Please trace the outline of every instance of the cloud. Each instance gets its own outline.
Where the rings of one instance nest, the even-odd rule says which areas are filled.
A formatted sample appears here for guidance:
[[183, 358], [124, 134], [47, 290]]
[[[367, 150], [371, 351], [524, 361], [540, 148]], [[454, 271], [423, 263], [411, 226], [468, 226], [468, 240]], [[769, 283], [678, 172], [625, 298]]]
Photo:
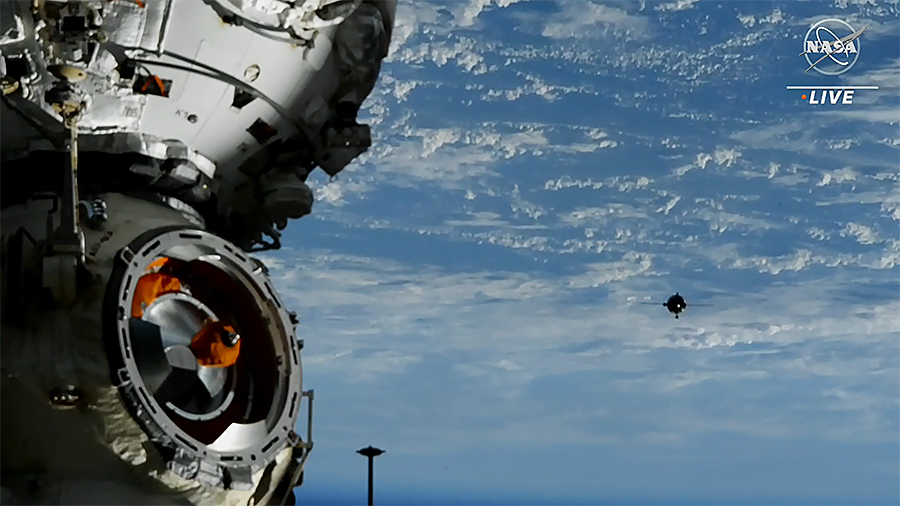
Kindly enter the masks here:
[[853, 9], [857, 12], [851, 13], [853, 14], [880, 17], [887, 17], [896, 16], [898, 0], [885, 0], [878, 2], [875, 0], [835, 0], [834, 4], [837, 8], [844, 9]]
[[810, 153], [816, 151], [815, 144], [819, 137], [820, 127], [816, 126], [816, 122], [806, 121], [781, 121], [773, 124], [758, 126], [751, 129], [737, 131], [729, 134], [729, 138], [740, 143], [749, 148], [775, 150], [781, 150], [794, 152]]
[[391, 43], [388, 56], [385, 61], [393, 61], [394, 57], [398, 50], [406, 44], [414, 35], [420, 31], [421, 25], [425, 24], [432, 25], [437, 21], [439, 16], [437, 5], [425, 2], [405, 1], [398, 2], [397, 11], [391, 38]]
[[[494, 162], [540, 151], [550, 144], [542, 130], [528, 127], [498, 130], [490, 128], [474, 132], [456, 128], [415, 128], [405, 125], [405, 135], [383, 140], [372, 150], [359, 159], [361, 163], [377, 171], [380, 182], [410, 187], [415, 182], [431, 182], [449, 189], [464, 189], [463, 182], [469, 179], [491, 176]], [[386, 178], [387, 175], [399, 176], [394, 178]]]
[[579, 38], [591, 38], [611, 34], [622, 35], [628, 37], [639, 37], [645, 34], [649, 26], [648, 20], [644, 17], [633, 15], [622, 9], [598, 4], [584, 0], [574, 0], [561, 3], [561, 11], [551, 16], [547, 21], [542, 32], [543, 36], [554, 39]]
[[825, 186], [830, 184], [833, 182], [836, 184], [840, 184], [846, 181], [857, 181], [858, 173], [851, 168], [845, 166], [844, 168], [832, 171], [827, 171], [823, 172], [821, 181], [816, 186]]
[[484, 58], [480, 53], [479, 43], [475, 39], [467, 37], [459, 37], [456, 41], [448, 40], [437, 42], [426, 42], [398, 51], [392, 59], [408, 64], [418, 64], [429, 63], [438, 67], [442, 67], [453, 61], [466, 72], [477, 74], [484, 74], [488, 70], [484, 62]]
[[330, 181], [323, 184], [311, 178], [307, 181], [315, 196], [315, 200], [316, 204], [326, 204], [334, 206], [341, 206], [345, 204], [347, 198], [357, 199], [361, 198], [371, 188], [368, 184], [355, 180], [348, 174], [344, 174], [341, 178]]
[[468, 27], [473, 25], [478, 17], [484, 9], [493, 3], [500, 8], [505, 8], [522, 0], [471, 0], [467, 3], [463, 4], [458, 4], [454, 11], [454, 16], [459, 26], [464, 27]]
[[670, 12], [688, 10], [692, 8], [700, 0], [678, 0], [675, 2], [661, 3], [653, 7], [656, 11]]
[[[301, 314], [306, 384], [321, 390], [322, 441], [338, 444], [377, 436], [397, 454], [438, 455], [495, 444], [507, 447], [602, 446], [623, 451], [646, 448], [651, 461], [662, 443], [681, 461], [702, 442], [747, 435], [787, 447], [799, 440], [897, 443], [897, 300], [894, 280], [900, 265], [900, 241], [893, 232], [900, 217], [894, 156], [898, 137], [891, 124], [842, 119], [837, 129], [823, 115], [785, 120], [776, 100], [745, 92], [741, 107], [718, 107], [747, 86], [754, 87], [772, 64], [764, 51], [797, 35], [772, 24], [766, 10], [753, 13], [753, 28], [718, 34], [711, 22], [689, 16], [710, 6], [672, 0], [637, 12], [625, 2], [519, 5], [504, 11], [487, 2], [407, 3], [393, 52], [365, 109], [375, 126], [373, 148], [334, 180], [313, 180], [319, 204], [310, 227], [284, 244], [319, 246], [268, 253], [275, 282], [287, 305]], [[891, 68], [847, 79], [883, 83], [885, 93], [856, 95], [862, 112], [895, 109]], [[677, 321], [658, 304], [677, 289], [696, 304]], [[680, 32], [708, 26], [703, 44]], [[796, 22], [795, 9], [785, 7], [783, 22]]]
[[657, 212], [662, 212], [667, 215], [671, 212], [681, 199], [681, 196], [675, 196], [668, 202], [664, 206], [657, 209]]
[[756, 25], [773, 24], [782, 24], [785, 20], [782, 10], [776, 9], [773, 12], [761, 18], [757, 18], [752, 15], [738, 15], [739, 20], [743, 26], [748, 28]]
[[585, 188], [597, 190], [603, 188], [608, 188], [620, 192], [628, 192], [637, 190], [645, 189], [654, 181], [644, 176], [616, 176], [605, 179], [601, 181], [596, 181], [592, 179], [576, 179], [566, 176], [558, 179], [546, 181], [542, 189], [553, 191], [557, 191], [570, 188]]
[[827, 141], [829, 149], [838, 150], [846, 150], [850, 148], [859, 144], [859, 141], [855, 139], [843, 139], [839, 140], [829, 140]]
[[[824, 266], [830, 268], [849, 268], [858, 267], [877, 270], [892, 269], [900, 263], [900, 241], [892, 241], [882, 248], [871, 248], [862, 253], [851, 253], [815, 252], [807, 247], [800, 248], [789, 254], [783, 255], [762, 256], [758, 255], [746, 256], [739, 255], [733, 247], [708, 248], [701, 253], [715, 262], [720, 269], [755, 269], [762, 273], [773, 275], [789, 272], [799, 272], [815, 266]], [[871, 229], [861, 229], [857, 226], [836, 231], [843, 236], [854, 236], [860, 244], [872, 246], [882, 241], [869, 242], [878, 237], [870, 233]]]
[[735, 228], [762, 231], [776, 229], [782, 229], [786, 227], [769, 219], [759, 218], [732, 213], [722, 210], [705, 208], [693, 212], [694, 215], [708, 222], [711, 230], [722, 233], [731, 228]]
[[566, 214], [561, 217], [561, 221], [571, 226], [587, 226], [595, 228], [604, 226], [614, 221], [630, 218], [646, 218], [648, 215], [629, 204], [610, 204], [606, 207], [598, 208], [599, 207], [583, 208]]
[[[896, 97], [896, 90], [900, 89], [900, 58], [894, 58], [881, 68], [871, 70], [862, 74], [850, 75], [845, 78], [852, 84], [856, 85], [879, 86], [878, 93], [868, 93], [866, 94], [884, 95]], [[872, 90], [866, 90], [871, 92]]]
[[569, 281], [569, 285], [573, 288], [595, 288], [605, 284], [617, 281], [622, 281], [631, 277], [640, 275], [648, 272], [652, 264], [652, 256], [647, 254], [633, 253], [627, 253], [622, 261], [588, 265], [588, 272]]
[[527, 84], [511, 89], [502, 90], [498, 89], [490, 89], [481, 97], [485, 100], [491, 100], [504, 99], [508, 101], [513, 101], [527, 95], [536, 95], [550, 102], [553, 102], [559, 99], [561, 94], [582, 94], [587, 93], [586, 88], [582, 87], [552, 85], [545, 82], [540, 78], [529, 74], [524, 74]]
[[694, 168], [705, 169], [709, 163], [714, 161], [717, 166], [729, 167], [738, 162], [742, 155], [742, 153], [736, 149], [720, 147], [712, 153], [698, 153], [695, 157], [694, 163], [690, 165], [685, 165], [674, 170], [674, 174], [678, 176], [683, 176]]
[[502, 217], [499, 214], [491, 212], [478, 212], [469, 214], [470, 219], [462, 219], [446, 220], [444, 223], [449, 226], [468, 227], [506, 227], [511, 225], [507, 221], [500, 219]]
[[[422, 181], [434, 183], [449, 189], [470, 189], [463, 186], [466, 182], [496, 176], [495, 168], [502, 162], [518, 158], [566, 154], [581, 155], [619, 147], [619, 141], [611, 138], [605, 131], [591, 128], [577, 128], [525, 123], [484, 123], [473, 128], [450, 127], [436, 128], [419, 128], [414, 125], [414, 118], [399, 119], [393, 127], [384, 126], [380, 129], [371, 149], [356, 160], [353, 167], [348, 167], [347, 172], [356, 176], [356, 189], [365, 190], [371, 179], [376, 178], [380, 183], [407, 187]], [[649, 183], [648, 178], [638, 178], [634, 183], [616, 178], [605, 183], [620, 186], [620, 191], [628, 191], [634, 187], [638, 188]], [[582, 138], [573, 140], [572, 133]]]
[[822, 111], [817, 113], [818, 115], [845, 120], [852, 120], [861, 121], [869, 123], [882, 123], [892, 125], [896, 125], [900, 124], [900, 117], [898, 117], [896, 106], [886, 106], [882, 107], [872, 107], [867, 109], [849, 110]]
[[900, 221], [900, 192], [895, 190], [884, 200], [881, 206], [881, 210], [885, 213], [889, 215], [892, 219]]
[[860, 244], [869, 245], [881, 242], [877, 232], [870, 227], [860, 224], [851, 222], [846, 225], [839, 235], [844, 236], [853, 236]]
[[450, 145], [455, 143], [461, 139], [462, 135], [460, 131], [451, 129], [438, 129], [436, 130], [426, 131], [422, 138], [423, 146], [420, 156], [427, 157], [434, 153], [445, 144]]
[[808, 234], [815, 239], [821, 241], [830, 239], [830, 235], [822, 229], [817, 227], [812, 227], [807, 230]]
[[[266, 262], [285, 303], [301, 315], [300, 334], [316, 331], [305, 338], [304, 361], [306, 374], [344, 382], [364, 400], [368, 392], [403, 384], [404, 394], [378, 398], [382, 408], [369, 413], [368, 420], [385, 419], [404, 437], [398, 446], [425, 453], [443, 452], [441, 444], [427, 444], [428, 438], [487, 442], [505, 430], [504, 442], [519, 444], [534, 436], [528, 431], [540, 425], [575, 431], [559, 441], [631, 445], [636, 438], [665, 434], [674, 439], [724, 431], [770, 438], [811, 437], [887, 441], [896, 436], [882, 423], [897, 403], [881, 396], [885, 384], [871, 375], [873, 371], [897, 372], [897, 365], [872, 352], [867, 343], [895, 343], [898, 301], [847, 301], [835, 306], [833, 297], [852, 279], [853, 273], [799, 285], [770, 286], [759, 293], [735, 293], [715, 298], [716, 308], [695, 308], [676, 325], [651, 307], [626, 304], [626, 295], [652, 281], [653, 256], [631, 253], [611, 262], [589, 264], [584, 272], [552, 278], [511, 271], [452, 272], [432, 267], [301, 249], [266, 255]], [[587, 399], [601, 391], [604, 404], [617, 411], [627, 397], [649, 404], [638, 412], [616, 415], [559, 404], [551, 397], [530, 395], [531, 390], [576, 373], [596, 381], [566, 386]], [[653, 406], [664, 397], [675, 410], [686, 409], [685, 399], [707, 399], [709, 389], [736, 397], [739, 403], [721, 403], [699, 420], [696, 412], [663, 417]], [[785, 384], [815, 380], [827, 394], [798, 406], [778, 400]], [[869, 412], [870, 421], [822, 419], [812, 427], [801, 422], [811, 414], [832, 409], [848, 415]], [[611, 292], [604, 302], [574, 302], [602, 285]], [[863, 378], [874, 386], [866, 397], [845, 395]], [[786, 261], [782, 269], [801, 269], [808, 256], [794, 264]], [[447, 411], [443, 398], [460, 400]], [[588, 427], [599, 423], [606, 427], [602, 434]], [[443, 387], [418, 388], [427, 381]]]

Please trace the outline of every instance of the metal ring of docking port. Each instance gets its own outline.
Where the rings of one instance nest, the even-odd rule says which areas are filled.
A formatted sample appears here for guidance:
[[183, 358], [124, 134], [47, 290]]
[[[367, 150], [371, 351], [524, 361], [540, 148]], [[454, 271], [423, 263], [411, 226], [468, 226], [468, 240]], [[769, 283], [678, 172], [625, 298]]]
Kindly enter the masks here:
[[167, 227], [147, 232], [118, 252], [104, 301], [104, 336], [113, 384], [117, 385], [124, 403], [166, 460], [168, 469], [182, 477], [225, 489], [247, 490], [253, 487], [252, 474], [268, 465], [285, 446], [304, 446], [294, 429], [303, 396], [300, 352], [302, 345], [295, 337], [293, 321], [274, 291], [263, 263], [244, 254], [238, 247], [206, 231], [177, 227]]

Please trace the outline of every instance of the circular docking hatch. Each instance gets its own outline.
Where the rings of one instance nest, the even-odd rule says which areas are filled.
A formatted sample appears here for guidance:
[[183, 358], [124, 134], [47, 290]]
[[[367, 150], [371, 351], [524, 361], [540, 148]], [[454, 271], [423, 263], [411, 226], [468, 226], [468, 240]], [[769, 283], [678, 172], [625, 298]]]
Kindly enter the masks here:
[[166, 459], [168, 469], [185, 478], [228, 489], [247, 489], [252, 486], [252, 474], [266, 466], [287, 445], [295, 445], [300, 441], [294, 430], [302, 395], [300, 349], [289, 314], [278, 299], [262, 263], [245, 255], [236, 246], [206, 231], [180, 228], [149, 231], [118, 252], [104, 302], [104, 336], [113, 379], [130, 411]]

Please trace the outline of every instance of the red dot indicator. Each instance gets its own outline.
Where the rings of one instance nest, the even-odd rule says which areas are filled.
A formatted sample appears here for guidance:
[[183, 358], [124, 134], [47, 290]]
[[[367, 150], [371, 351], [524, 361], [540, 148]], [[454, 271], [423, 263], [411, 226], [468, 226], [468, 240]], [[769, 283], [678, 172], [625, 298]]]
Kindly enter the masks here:
[[801, 94], [801, 99], [804, 100], [808, 99], [807, 98], [807, 95], [803, 94], [802, 96]]

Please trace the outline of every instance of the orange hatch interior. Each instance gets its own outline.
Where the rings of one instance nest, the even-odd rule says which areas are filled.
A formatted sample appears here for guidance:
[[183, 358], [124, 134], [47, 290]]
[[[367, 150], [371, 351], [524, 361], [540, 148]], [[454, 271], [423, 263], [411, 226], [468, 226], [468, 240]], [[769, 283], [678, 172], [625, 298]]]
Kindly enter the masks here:
[[[237, 341], [233, 346], [229, 346], [224, 339], [229, 333], [236, 333], [235, 329], [222, 321], [207, 320], [197, 334], [193, 337], [190, 347], [197, 359], [199, 365], [209, 367], [228, 367], [235, 364], [240, 354], [241, 340]], [[147, 273], [138, 280], [132, 305], [132, 318], [142, 318], [144, 309], [160, 296], [170, 293], [182, 292], [182, 284], [178, 278], [172, 274], [170, 268], [174, 263], [169, 258], [161, 257], [150, 264], [147, 269]]]

